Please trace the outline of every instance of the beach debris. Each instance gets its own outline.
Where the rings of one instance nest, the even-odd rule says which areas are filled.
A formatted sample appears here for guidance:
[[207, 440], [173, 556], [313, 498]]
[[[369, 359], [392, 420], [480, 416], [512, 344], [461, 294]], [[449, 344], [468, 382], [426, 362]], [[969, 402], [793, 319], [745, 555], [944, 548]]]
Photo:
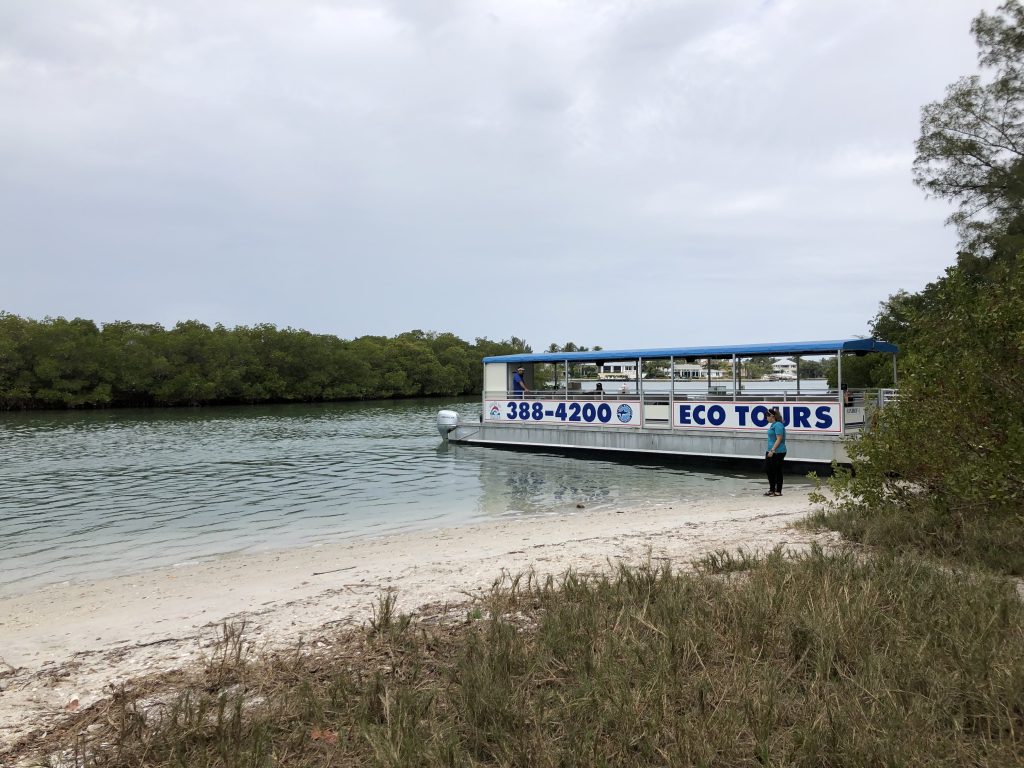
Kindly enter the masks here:
[[310, 733], [310, 739], [313, 741], [323, 741], [324, 743], [332, 745], [337, 743], [338, 739], [338, 734], [336, 731], [328, 729], [321, 729], [313, 728]]
[[79, 698], [75, 698], [68, 702], [63, 709], [67, 712], [77, 712], [80, 706]]
[[326, 571], [314, 572], [311, 575], [316, 576], [327, 574], [340, 572], [345, 571], [352, 570], [357, 566], [350, 566]]
[[576, 505], [576, 508], [581, 509], [585, 508], [585, 507], [584, 503], [580, 502], [579, 501]]

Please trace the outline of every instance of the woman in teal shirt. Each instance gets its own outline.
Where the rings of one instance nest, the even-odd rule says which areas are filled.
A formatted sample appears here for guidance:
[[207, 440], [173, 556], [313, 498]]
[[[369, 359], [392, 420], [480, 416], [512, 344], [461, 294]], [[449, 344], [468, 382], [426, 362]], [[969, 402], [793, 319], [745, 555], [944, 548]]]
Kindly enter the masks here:
[[766, 469], [769, 482], [769, 491], [764, 494], [767, 496], [781, 496], [783, 483], [783, 462], [786, 456], [785, 429], [780, 412], [777, 406], [769, 409], [767, 414], [768, 420], [766, 463]]

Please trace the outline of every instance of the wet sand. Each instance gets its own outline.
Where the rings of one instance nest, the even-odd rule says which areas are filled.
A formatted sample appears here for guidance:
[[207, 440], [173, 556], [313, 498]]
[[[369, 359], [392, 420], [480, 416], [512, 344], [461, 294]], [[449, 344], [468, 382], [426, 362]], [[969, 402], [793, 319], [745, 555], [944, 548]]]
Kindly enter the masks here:
[[326, 626], [365, 623], [382, 591], [396, 590], [399, 610], [412, 613], [422, 606], [463, 602], [486, 591], [503, 572], [518, 573], [532, 569], [540, 575], [559, 574], [570, 568], [586, 571], [606, 568], [619, 559], [634, 564], [650, 556], [684, 567], [704, 552], [724, 548], [769, 549], [779, 543], [799, 548], [817, 537], [789, 526], [812, 509], [804, 489], [779, 498], [737, 497], [655, 509], [591, 512], [585, 509], [569, 516], [516, 518], [486, 524], [361, 540], [304, 549], [222, 557], [213, 561], [88, 583], [50, 586], [24, 595], [0, 599], [0, 764], [5, 750], [30, 732], [47, 729], [70, 709], [83, 708], [104, 697], [109, 686], [145, 674], [176, 669], [198, 658], [225, 621], [246, 619], [248, 638], [267, 645], [287, 645]]

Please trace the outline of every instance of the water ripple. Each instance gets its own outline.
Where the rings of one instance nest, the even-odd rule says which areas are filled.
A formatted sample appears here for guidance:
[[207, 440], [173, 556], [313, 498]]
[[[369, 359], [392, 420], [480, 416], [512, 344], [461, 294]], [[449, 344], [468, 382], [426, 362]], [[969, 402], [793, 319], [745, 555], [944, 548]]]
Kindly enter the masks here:
[[753, 490], [761, 477], [744, 473], [718, 473], [463, 446], [441, 447], [433, 422], [438, 409], [453, 408], [472, 421], [479, 414], [479, 402], [410, 401], [406, 402], [197, 410], [154, 410], [0, 415], [0, 592], [17, 592], [50, 582], [90, 580], [236, 552], [318, 544], [357, 536], [441, 527], [510, 516], [574, 513], [579, 502], [593, 509], [668, 503]]

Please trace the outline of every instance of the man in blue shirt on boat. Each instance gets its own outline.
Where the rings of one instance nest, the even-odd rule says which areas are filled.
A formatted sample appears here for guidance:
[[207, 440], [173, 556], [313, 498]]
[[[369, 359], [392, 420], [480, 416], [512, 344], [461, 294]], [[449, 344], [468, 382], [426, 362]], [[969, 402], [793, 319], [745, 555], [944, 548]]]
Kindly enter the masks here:
[[525, 384], [524, 375], [525, 368], [519, 367], [513, 376], [513, 398], [523, 398], [525, 393], [529, 391]]

